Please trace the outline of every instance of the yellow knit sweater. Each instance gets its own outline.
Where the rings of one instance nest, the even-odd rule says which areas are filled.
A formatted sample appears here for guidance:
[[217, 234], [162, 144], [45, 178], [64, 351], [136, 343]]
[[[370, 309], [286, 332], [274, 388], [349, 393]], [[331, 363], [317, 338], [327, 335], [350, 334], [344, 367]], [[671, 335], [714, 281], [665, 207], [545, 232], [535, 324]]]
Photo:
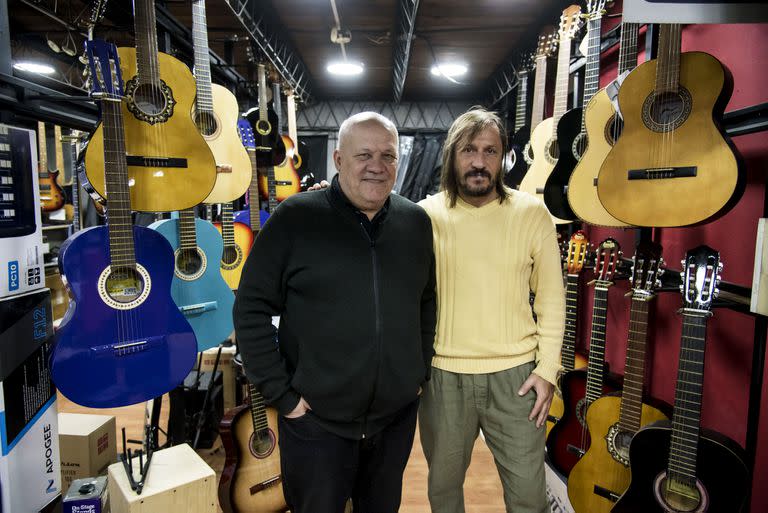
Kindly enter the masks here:
[[[433, 367], [457, 373], [490, 373], [508, 369], [535, 360], [535, 373], [554, 384], [560, 367], [560, 351], [564, 332], [565, 306], [563, 282], [555, 229], [548, 211], [542, 202], [529, 194], [509, 189], [510, 197], [502, 204], [495, 200], [479, 208], [472, 206], [459, 198], [454, 208], [449, 208], [447, 196], [442, 192], [418, 203], [428, 212], [433, 226], [438, 298], [438, 320]], [[529, 300], [529, 290], [536, 294], [534, 306], [537, 322], [533, 318]]]

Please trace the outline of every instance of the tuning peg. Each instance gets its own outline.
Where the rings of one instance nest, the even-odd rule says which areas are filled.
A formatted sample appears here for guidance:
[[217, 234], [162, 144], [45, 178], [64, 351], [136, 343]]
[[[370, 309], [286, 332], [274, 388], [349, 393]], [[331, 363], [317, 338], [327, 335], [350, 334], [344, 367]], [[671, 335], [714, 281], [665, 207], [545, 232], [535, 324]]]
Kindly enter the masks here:
[[724, 265], [722, 262], [719, 262], [718, 265], [718, 272], [722, 272]]
[[718, 297], [720, 292], [719, 288], [715, 288], [713, 294], [714, 297]]
[[680, 261], [682, 268], [685, 268], [685, 259], [684, 259], [680, 260]]
[[680, 292], [682, 293], [684, 292], [684, 288], [682, 282], [679, 286]]

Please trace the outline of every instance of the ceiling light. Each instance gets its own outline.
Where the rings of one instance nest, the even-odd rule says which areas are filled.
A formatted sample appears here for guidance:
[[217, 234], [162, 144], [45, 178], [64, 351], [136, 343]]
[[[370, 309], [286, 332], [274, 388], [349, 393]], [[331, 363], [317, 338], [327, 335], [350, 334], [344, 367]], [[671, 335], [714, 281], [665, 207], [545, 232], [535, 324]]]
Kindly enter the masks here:
[[20, 62], [14, 63], [13, 67], [17, 70], [41, 74], [48, 75], [54, 73], [55, 69], [50, 65], [27, 61]]
[[467, 65], [456, 63], [443, 63], [445, 64], [433, 65], [431, 71], [432, 75], [438, 76], [442, 76], [450, 78], [461, 76], [467, 73], [468, 69]]
[[333, 62], [327, 65], [327, 71], [332, 74], [342, 76], [354, 76], [363, 73], [364, 68], [362, 63], [351, 62], [347, 61], [336, 61], [338, 62]]

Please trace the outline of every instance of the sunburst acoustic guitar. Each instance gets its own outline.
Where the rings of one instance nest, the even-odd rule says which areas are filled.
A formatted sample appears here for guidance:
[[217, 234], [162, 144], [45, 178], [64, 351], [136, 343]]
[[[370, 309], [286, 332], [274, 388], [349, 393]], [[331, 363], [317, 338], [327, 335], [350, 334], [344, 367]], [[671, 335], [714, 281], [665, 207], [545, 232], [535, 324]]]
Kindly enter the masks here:
[[234, 221], [232, 202], [222, 204], [221, 222], [214, 224], [222, 235], [224, 245], [220, 265], [221, 275], [232, 290], [237, 290], [238, 288], [244, 264], [250, 251], [254, 238], [254, 232], [245, 224]]

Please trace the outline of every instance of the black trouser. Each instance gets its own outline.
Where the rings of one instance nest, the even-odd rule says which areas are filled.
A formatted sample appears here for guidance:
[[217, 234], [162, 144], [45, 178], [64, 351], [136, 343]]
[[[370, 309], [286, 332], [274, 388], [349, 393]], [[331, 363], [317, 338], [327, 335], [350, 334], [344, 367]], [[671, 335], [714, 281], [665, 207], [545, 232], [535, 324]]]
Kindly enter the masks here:
[[294, 419], [279, 416], [279, 441], [285, 498], [292, 513], [343, 513], [348, 498], [352, 497], [354, 513], [396, 513], [400, 506], [402, 487], [402, 477], [413, 443], [418, 405], [417, 400], [400, 412], [384, 430], [364, 440], [350, 440], [331, 433], [318, 425], [310, 414]]

